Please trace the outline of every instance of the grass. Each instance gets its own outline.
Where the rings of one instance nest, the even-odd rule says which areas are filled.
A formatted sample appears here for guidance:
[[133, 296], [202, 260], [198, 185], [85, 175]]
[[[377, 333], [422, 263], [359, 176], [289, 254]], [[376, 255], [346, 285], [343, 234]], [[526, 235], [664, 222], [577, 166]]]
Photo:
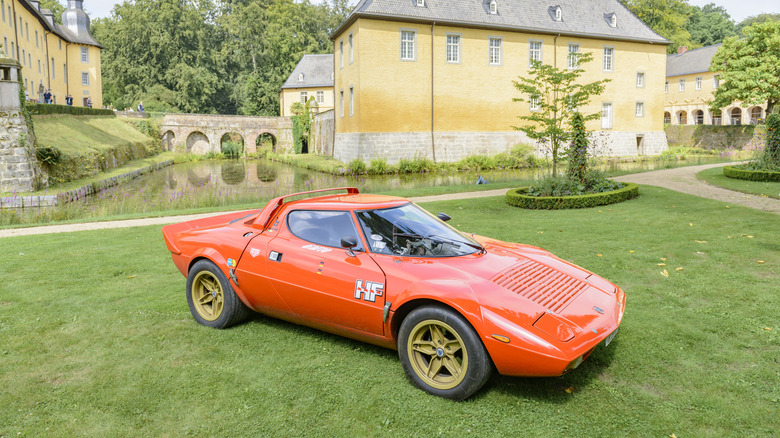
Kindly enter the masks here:
[[79, 117], [67, 115], [60, 115], [56, 116], [33, 116], [37, 145], [54, 147], [64, 154], [69, 155], [77, 155], [87, 151], [94, 151], [102, 153], [111, 149], [131, 143], [148, 143], [150, 139], [124, 121], [114, 117]]
[[261, 316], [224, 332], [196, 325], [189, 314], [184, 295], [184, 279], [172, 265], [158, 226], [2, 239], [0, 247], [0, 407], [0, 436], [226, 436], [519, 436], [772, 436], [780, 427], [778, 412], [780, 393], [778, 321], [780, 248], [777, 216], [643, 185], [640, 198], [606, 208], [565, 211], [530, 211], [508, 207], [501, 197], [424, 204], [430, 211], [450, 213], [453, 226], [493, 237], [541, 246], [621, 285], [628, 294], [627, 312], [620, 333], [608, 349], [601, 347], [578, 369], [562, 378], [515, 378], [495, 376], [481, 392], [467, 402], [455, 403], [427, 395], [408, 384], [394, 352]]
[[780, 199], [780, 182], [767, 182], [751, 181], [725, 177], [722, 168], [711, 168], [698, 173], [697, 178], [707, 183], [727, 189], [750, 194]]

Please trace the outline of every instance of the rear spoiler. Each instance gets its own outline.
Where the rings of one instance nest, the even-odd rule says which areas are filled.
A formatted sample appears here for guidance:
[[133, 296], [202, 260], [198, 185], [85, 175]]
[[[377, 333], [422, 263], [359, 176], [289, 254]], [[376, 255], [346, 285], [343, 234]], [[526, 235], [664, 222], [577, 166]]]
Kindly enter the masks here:
[[345, 190], [347, 195], [352, 195], [359, 194], [359, 190], [354, 187], [342, 187], [338, 188], [333, 188], [316, 190], [296, 193], [275, 198], [269, 201], [258, 216], [251, 222], [256, 226], [264, 230], [268, 227], [270, 220], [281, 207], [284, 203], [284, 200], [291, 197], [325, 192], [340, 191]]

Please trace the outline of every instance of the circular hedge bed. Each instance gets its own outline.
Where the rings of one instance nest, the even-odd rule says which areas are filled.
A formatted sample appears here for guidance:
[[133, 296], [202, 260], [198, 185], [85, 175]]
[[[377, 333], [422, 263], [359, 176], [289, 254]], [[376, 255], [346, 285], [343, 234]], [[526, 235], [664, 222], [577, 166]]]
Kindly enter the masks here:
[[638, 185], [634, 183], [626, 183], [625, 187], [612, 191], [591, 194], [572, 196], [531, 196], [526, 194], [529, 187], [522, 187], [509, 190], [506, 194], [506, 200], [507, 204], [518, 207], [529, 209], [564, 209], [585, 208], [616, 203], [637, 197], [639, 194]]
[[780, 182], [780, 172], [753, 170], [746, 167], [746, 165], [739, 165], [735, 166], [725, 166], [723, 169], [724, 176], [731, 178], [754, 181], [769, 182]]

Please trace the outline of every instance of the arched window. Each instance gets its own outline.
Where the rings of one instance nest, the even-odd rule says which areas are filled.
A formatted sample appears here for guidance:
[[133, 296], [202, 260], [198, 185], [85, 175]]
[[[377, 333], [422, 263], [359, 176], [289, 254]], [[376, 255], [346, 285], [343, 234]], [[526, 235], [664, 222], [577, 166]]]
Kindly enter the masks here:
[[670, 112], [664, 112], [664, 123], [667, 124], [671, 124], [671, 116]]
[[762, 120], [762, 108], [757, 106], [750, 109], [750, 123], [753, 124], [757, 124], [761, 122]]
[[695, 110], [693, 113], [694, 119], [694, 124], [699, 125], [703, 124], [704, 120], [704, 112], [701, 110]]
[[716, 110], [712, 112], [712, 125], [721, 125], [722, 123], [722, 114], [721, 110]]
[[677, 120], [679, 125], [686, 125], [687, 123], [687, 112], [685, 111], [680, 111], [679, 113], [678, 111]]
[[731, 121], [731, 125], [741, 125], [742, 123], [742, 112], [740, 108], [733, 108], [730, 113]]

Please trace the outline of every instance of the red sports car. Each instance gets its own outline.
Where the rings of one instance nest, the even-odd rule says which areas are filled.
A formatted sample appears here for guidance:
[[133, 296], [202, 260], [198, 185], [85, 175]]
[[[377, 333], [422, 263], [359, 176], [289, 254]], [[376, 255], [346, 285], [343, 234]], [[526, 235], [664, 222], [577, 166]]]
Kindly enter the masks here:
[[[601, 343], [608, 345], [615, 335], [625, 310], [626, 295], [615, 285], [540, 248], [464, 234], [445, 224], [449, 217], [442, 213], [435, 217], [405, 198], [363, 194], [353, 187], [300, 193], [272, 199], [264, 208], [164, 226], [163, 233], [174, 262], [186, 279], [186, 295], [191, 313], [200, 324], [223, 329], [246, 319], [253, 311], [397, 350], [404, 369], [413, 384], [430, 393], [454, 400], [464, 400], [482, 387], [495, 367], [499, 373], [512, 376], [559, 376], [577, 367]], [[330, 190], [347, 193], [320, 195]]]

